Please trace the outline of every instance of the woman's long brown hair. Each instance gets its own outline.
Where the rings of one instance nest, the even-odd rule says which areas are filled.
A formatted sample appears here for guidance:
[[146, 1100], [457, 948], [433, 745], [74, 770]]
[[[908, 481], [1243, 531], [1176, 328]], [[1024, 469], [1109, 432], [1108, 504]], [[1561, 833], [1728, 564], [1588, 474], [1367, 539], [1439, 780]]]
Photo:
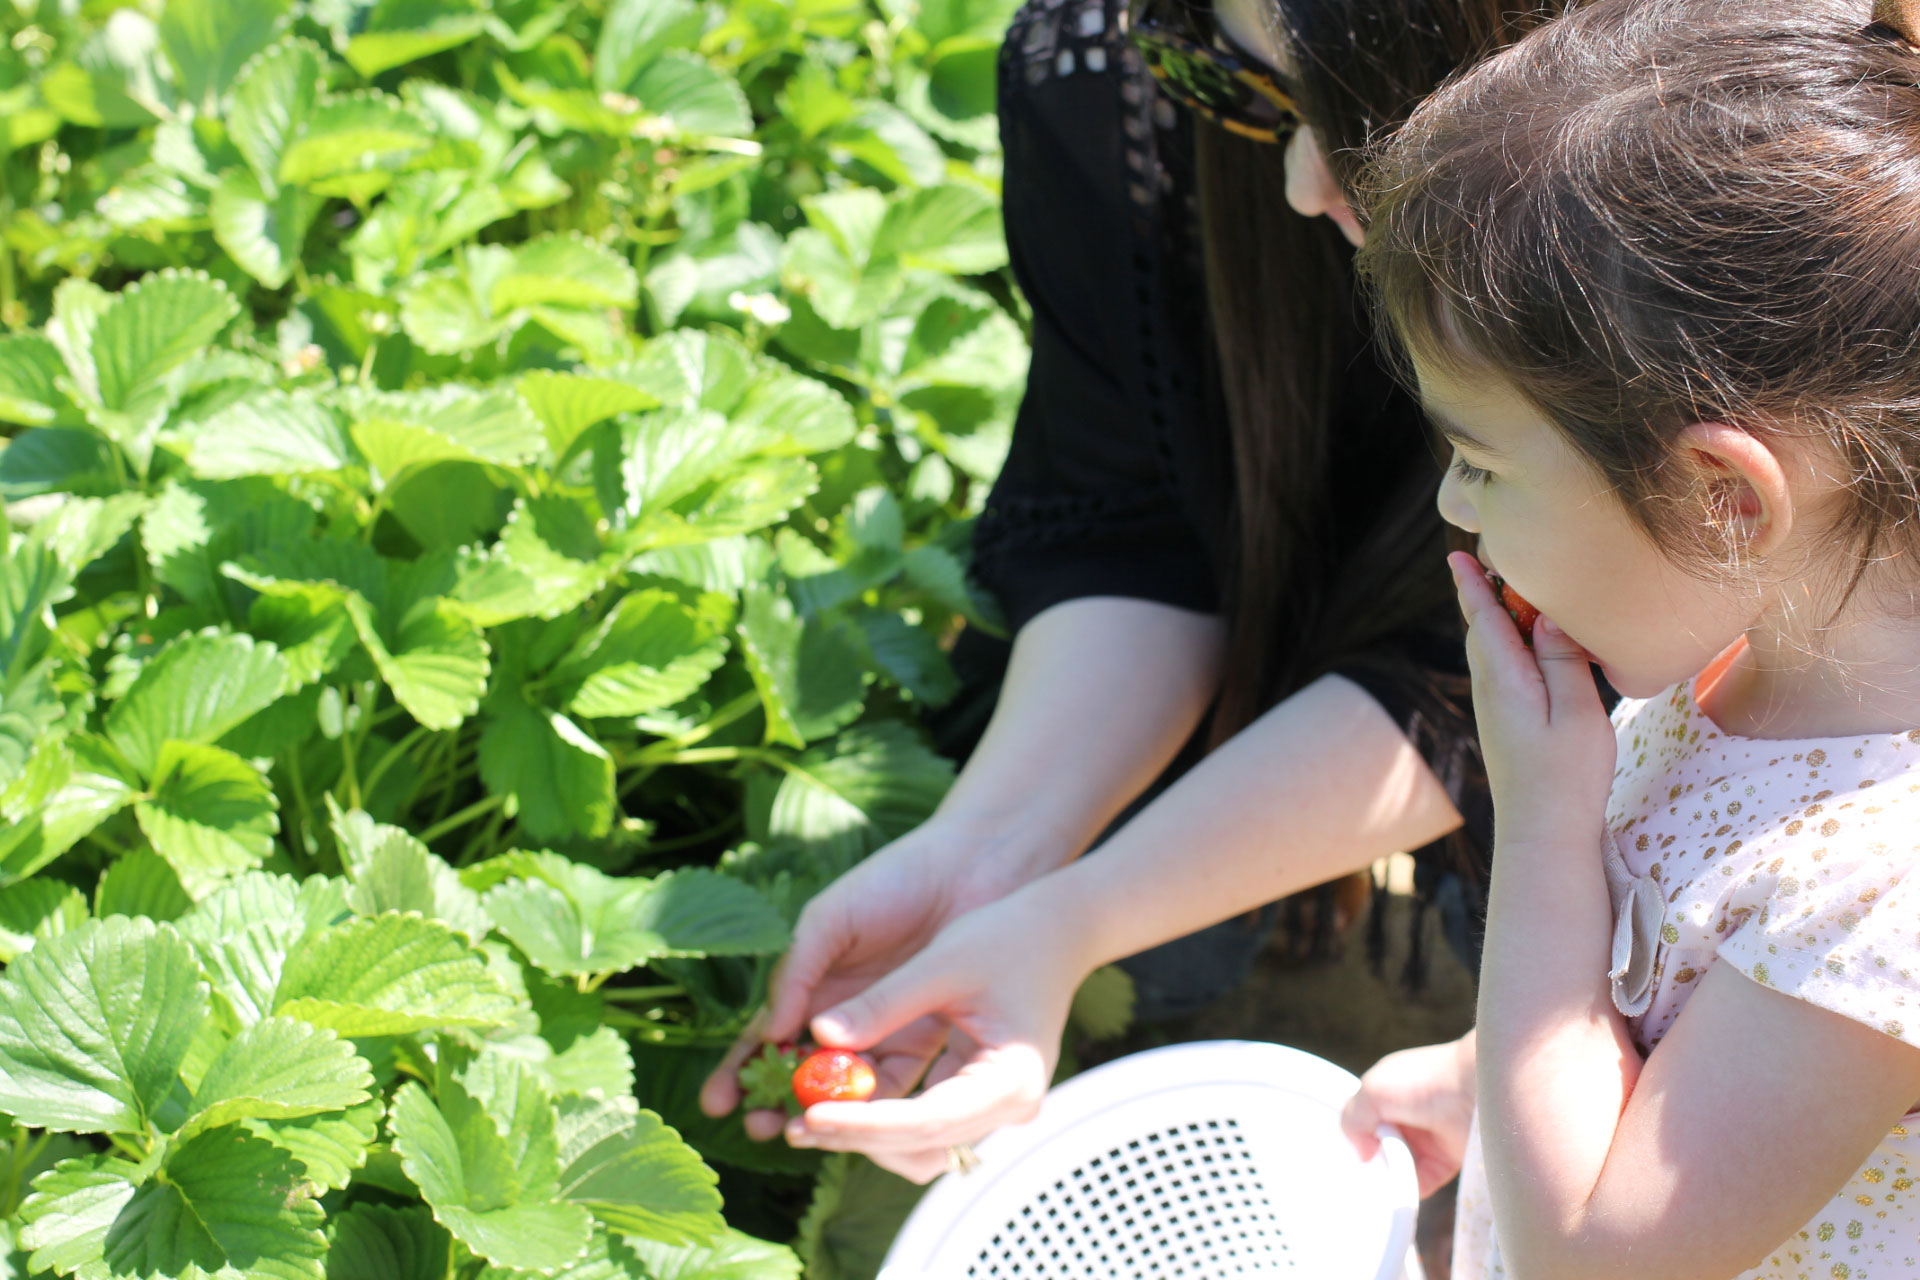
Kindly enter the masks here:
[[[1220, 742], [1284, 697], [1393, 632], [1429, 620], [1451, 595], [1442, 564], [1443, 527], [1434, 507], [1439, 461], [1417, 446], [1421, 433], [1405, 400], [1381, 408], [1377, 388], [1350, 385], [1350, 372], [1368, 367], [1366, 320], [1353, 300], [1350, 253], [1328, 219], [1303, 219], [1286, 204], [1283, 147], [1250, 142], [1200, 123], [1196, 150], [1201, 226], [1212, 320], [1230, 428], [1235, 484], [1227, 607], [1230, 624], [1227, 674], [1213, 724]], [[1291, 52], [1305, 110], [1343, 183], [1358, 173], [1365, 148], [1401, 122], [1446, 76], [1513, 41], [1563, 7], [1565, 0], [1271, 0], [1276, 32]], [[1341, 455], [1379, 458], [1381, 516], [1331, 574], [1326, 544], [1345, 514], [1331, 509], [1330, 470]], [[1463, 690], [1431, 688], [1435, 729], [1460, 715]], [[1432, 683], [1409, 659], [1400, 661], [1413, 689]]]

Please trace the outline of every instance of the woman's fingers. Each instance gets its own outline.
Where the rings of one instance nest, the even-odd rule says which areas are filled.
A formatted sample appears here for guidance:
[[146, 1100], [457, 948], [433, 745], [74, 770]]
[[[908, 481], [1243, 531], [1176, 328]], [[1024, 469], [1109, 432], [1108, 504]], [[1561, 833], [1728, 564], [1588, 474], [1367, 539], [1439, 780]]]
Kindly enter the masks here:
[[755, 1142], [771, 1141], [781, 1135], [786, 1126], [788, 1118], [783, 1111], [762, 1109], [747, 1112], [743, 1117], [743, 1126], [748, 1137]]
[[929, 964], [926, 952], [881, 978], [860, 993], [815, 1016], [810, 1023], [814, 1039], [824, 1046], [862, 1051], [920, 1019], [941, 1012], [951, 994], [949, 988], [956, 978], [950, 965], [944, 972], [937, 960]]
[[923, 1185], [931, 1182], [949, 1170], [950, 1158], [945, 1149], [940, 1150], [899, 1154], [893, 1153], [883, 1153], [870, 1156], [873, 1162], [893, 1173], [915, 1183]]
[[[808, 1018], [817, 989], [849, 949], [853, 940], [846, 917], [832, 902], [816, 899], [798, 921], [792, 946], [777, 964], [769, 982], [765, 1039], [776, 1041], [797, 1040]], [[836, 890], [830, 888], [827, 893], [837, 898]]]
[[731, 1113], [739, 1104], [742, 1097], [738, 1082], [738, 1072], [747, 1059], [757, 1052], [765, 1042], [766, 1015], [764, 1009], [751, 1019], [719, 1064], [703, 1083], [699, 1098], [701, 1109], [710, 1116], [719, 1117]]
[[789, 1141], [799, 1145], [900, 1156], [972, 1142], [1005, 1125], [1023, 1123], [1034, 1116], [1047, 1083], [1046, 1065], [1040, 1053], [1020, 1045], [988, 1051], [915, 1098], [854, 1103], [820, 1103], [788, 1126]]

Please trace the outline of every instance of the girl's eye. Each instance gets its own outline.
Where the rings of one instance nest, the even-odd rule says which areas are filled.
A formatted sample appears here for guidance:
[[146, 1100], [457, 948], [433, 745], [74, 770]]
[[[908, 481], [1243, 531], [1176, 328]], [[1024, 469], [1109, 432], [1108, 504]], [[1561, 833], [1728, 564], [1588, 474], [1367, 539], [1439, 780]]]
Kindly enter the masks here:
[[1476, 485], [1488, 481], [1493, 477], [1491, 472], [1470, 463], [1456, 450], [1452, 456], [1451, 471], [1463, 484]]

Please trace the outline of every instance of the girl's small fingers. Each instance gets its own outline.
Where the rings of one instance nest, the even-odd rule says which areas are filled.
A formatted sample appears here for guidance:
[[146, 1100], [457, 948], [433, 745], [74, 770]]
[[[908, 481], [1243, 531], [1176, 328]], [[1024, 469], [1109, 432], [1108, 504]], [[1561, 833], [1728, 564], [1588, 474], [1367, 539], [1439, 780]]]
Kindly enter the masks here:
[[1591, 668], [1591, 656], [1557, 625], [1543, 617], [1536, 623], [1534, 641], [1535, 657], [1547, 690], [1550, 716], [1556, 719], [1582, 711], [1604, 712]]
[[1343, 1108], [1340, 1119], [1341, 1128], [1362, 1160], [1370, 1160], [1381, 1146], [1376, 1131], [1382, 1117], [1363, 1084], [1362, 1088], [1349, 1099]]

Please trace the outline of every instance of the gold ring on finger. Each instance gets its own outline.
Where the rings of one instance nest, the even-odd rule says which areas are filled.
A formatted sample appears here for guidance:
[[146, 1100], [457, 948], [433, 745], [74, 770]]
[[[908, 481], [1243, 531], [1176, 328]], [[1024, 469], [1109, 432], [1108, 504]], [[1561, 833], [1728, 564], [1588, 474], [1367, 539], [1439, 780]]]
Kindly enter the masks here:
[[948, 1172], [966, 1175], [979, 1165], [980, 1159], [971, 1144], [963, 1143], [946, 1147]]

